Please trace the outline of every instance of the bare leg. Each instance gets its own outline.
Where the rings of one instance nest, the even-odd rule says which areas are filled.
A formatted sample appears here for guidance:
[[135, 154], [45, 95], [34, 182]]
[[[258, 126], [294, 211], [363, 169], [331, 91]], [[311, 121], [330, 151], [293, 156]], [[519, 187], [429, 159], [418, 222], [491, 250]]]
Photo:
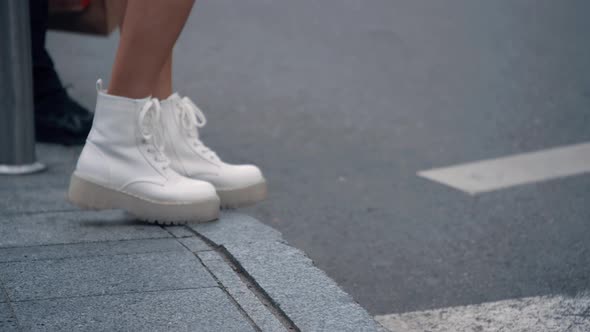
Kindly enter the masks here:
[[[109, 86], [109, 94], [135, 98], [142, 98], [154, 94], [158, 97], [167, 98], [171, 93], [171, 56], [173, 47], [190, 13], [195, 0], [175, 0], [171, 1], [151, 0], [128, 0], [122, 25], [121, 36]], [[166, 97], [161, 95], [167, 93]]]
[[[151, 93], [152, 96], [162, 100], [167, 98], [171, 95], [173, 91], [172, 84], [172, 62], [173, 58], [172, 54], [172, 50], [161, 70], [154, 89]], [[125, 11], [127, 6], [126, 1], [128, 0], [120, 0], [121, 2], [125, 1], [126, 2], [120, 6], [123, 8], [122, 16], [121, 14], [122, 19], [120, 23], [120, 29], [122, 32], [124, 21]]]
[[152, 96], [162, 100], [167, 98], [171, 95], [173, 91], [172, 84], [172, 52], [170, 52], [169, 56], [161, 70], [153, 91], [152, 92]]

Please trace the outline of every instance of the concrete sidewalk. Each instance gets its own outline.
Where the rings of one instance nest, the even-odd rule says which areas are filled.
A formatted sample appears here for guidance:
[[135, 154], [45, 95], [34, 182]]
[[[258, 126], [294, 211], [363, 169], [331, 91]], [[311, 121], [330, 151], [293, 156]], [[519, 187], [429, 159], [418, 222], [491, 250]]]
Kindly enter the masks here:
[[278, 232], [250, 217], [235, 212], [224, 213], [218, 222], [183, 226], [163, 227], [141, 223], [120, 211], [81, 211], [68, 204], [64, 198], [69, 176], [80, 149], [43, 145], [38, 148], [40, 160], [49, 164], [48, 172], [22, 177], [0, 177], [0, 331], [139, 331], [374, 331], [381, 329], [368, 313], [321, 271], [300, 251], [288, 245]]

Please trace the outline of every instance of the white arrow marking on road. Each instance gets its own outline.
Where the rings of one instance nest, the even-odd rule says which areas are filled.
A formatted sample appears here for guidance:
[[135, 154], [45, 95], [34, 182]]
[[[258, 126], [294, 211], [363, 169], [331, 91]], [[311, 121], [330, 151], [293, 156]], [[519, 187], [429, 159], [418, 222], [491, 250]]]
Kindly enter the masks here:
[[381, 315], [375, 317], [384, 327], [393, 332], [401, 331], [408, 332], [450, 332], [495, 332], [499, 331], [512, 332], [586, 332], [590, 331], [590, 294], [586, 293], [575, 297], [557, 296], [545, 296], [506, 300], [480, 304], [398, 314]]
[[542, 181], [590, 172], [590, 142], [572, 145], [505, 157], [428, 170], [418, 172], [419, 176], [441, 183], [471, 194], [486, 192], [518, 185]]

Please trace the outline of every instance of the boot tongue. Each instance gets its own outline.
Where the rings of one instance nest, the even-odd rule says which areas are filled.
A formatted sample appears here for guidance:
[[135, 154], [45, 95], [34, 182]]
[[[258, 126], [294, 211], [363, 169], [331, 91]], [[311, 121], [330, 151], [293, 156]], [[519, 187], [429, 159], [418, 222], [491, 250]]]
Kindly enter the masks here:
[[198, 133], [196, 125], [196, 119], [194, 119], [194, 115], [187, 109], [189, 106], [184, 104], [186, 103], [181, 96], [176, 92], [175, 92], [163, 101], [163, 105], [165, 105], [174, 108], [179, 116], [182, 126], [186, 131], [191, 132], [192, 136], [198, 138]]
[[198, 139], [199, 137], [198, 128], [203, 127], [206, 123], [206, 119], [204, 115], [200, 109], [189, 99], [189, 98], [185, 97], [177, 101], [179, 103], [181, 123], [183, 127], [189, 134], [191, 136]]
[[170, 162], [164, 151], [164, 139], [160, 122], [160, 104], [155, 98], [146, 102], [143, 106], [139, 114], [138, 124], [140, 128], [140, 132], [144, 141], [151, 145], [151, 153], [156, 163], [160, 164], [161, 170], [165, 172], [168, 168]]
[[[202, 111], [187, 97], [176, 99], [175, 104], [178, 104], [178, 110], [180, 117], [180, 121], [189, 142], [197, 152], [212, 160], [219, 160], [216, 154], [209, 148], [203, 144], [199, 137], [199, 128], [205, 127], [207, 120]], [[170, 98], [177, 96], [177, 94], [173, 94]]]
[[167, 98], [166, 100], [173, 101], [180, 101], [182, 99], [178, 93], [176, 92], [174, 93]]

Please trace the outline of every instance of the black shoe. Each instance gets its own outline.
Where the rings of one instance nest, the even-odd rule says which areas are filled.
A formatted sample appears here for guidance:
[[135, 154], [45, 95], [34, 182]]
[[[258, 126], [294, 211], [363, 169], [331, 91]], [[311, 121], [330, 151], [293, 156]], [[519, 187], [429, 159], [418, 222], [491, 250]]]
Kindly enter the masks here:
[[92, 125], [93, 114], [75, 101], [71, 99], [65, 90], [61, 90], [53, 94], [43, 97], [43, 99], [35, 101], [35, 124], [36, 138], [37, 142], [56, 143], [66, 145], [80, 145], [84, 144]]

